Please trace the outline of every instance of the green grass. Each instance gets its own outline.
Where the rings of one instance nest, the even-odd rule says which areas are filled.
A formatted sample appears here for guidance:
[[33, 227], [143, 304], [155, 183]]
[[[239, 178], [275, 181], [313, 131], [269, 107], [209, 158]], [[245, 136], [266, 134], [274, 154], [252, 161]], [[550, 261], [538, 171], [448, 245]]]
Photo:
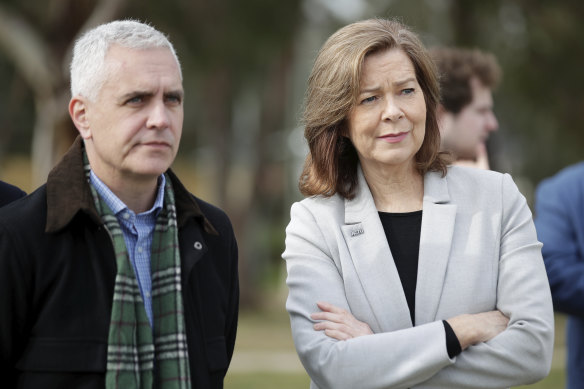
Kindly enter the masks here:
[[547, 378], [543, 380], [532, 385], [516, 387], [517, 388], [543, 389], [561, 389], [565, 387], [565, 378], [564, 369], [560, 367], [561, 368], [553, 368]]
[[[225, 379], [225, 389], [270, 389], [274, 388], [283, 389], [309, 388], [310, 382], [308, 375], [304, 373], [271, 373], [263, 372], [241, 373], [229, 373]], [[563, 368], [556, 368], [551, 371], [549, 376], [545, 379], [532, 385], [514, 387], [518, 389], [528, 388], [533, 389], [561, 389], [565, 387], [565, 377]]]
[[[225, 389], [273, 389], [271, 388], [286, 389], [309, 388], [310, 382], [309, 377], [304, 373], [298, 373], [294, 374], [288, 373], [231, 373], [226, 377], [225, 384]], [[560, 389], [565, 387], [565, 378], [563, 369], [553, 369], [547, 378], [532, 385], [516, 387], [518, 389], [522, 388], [539, 389]]]
[[225, 389], [288, 389], [309, 388], [310, 382], [309, 377], [303, 373], [277, 373], [259, 372], [257, 373], [244, 373], [228, 374], [225, 381]]

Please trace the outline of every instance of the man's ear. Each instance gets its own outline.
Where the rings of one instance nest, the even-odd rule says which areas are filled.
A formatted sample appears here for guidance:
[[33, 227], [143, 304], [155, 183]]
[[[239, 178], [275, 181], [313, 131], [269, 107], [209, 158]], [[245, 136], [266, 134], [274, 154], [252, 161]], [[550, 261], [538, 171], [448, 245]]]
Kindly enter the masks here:
[[69, 113], [72, 120], [75, 126], [83, 139], [90, 139], [92, 135], [90, 127], [87, 109], [87, 105], [84, 99], [79, 97], [74, 97], [70, 100], [69, 107]]

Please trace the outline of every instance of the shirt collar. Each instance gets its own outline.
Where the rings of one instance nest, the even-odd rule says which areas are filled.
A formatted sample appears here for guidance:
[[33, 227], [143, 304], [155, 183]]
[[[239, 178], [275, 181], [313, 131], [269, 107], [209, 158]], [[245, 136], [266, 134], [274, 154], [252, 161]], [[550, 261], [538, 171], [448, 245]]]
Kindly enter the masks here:
[[[79, 135], [73, 144], [49, 174], [46, 185], [47, 207], [47, 217], [45, 231], [49, 233], [59, 231], [72, 221], [79, 211], [88, 215], [95, 224], [102, 224], [101, 219], [95, 209], [94, 202], [84, 168], [83, 157], [83, 140]], [[208, 234], [219, 235], [217, 231], [201, 211], [198, 201], [184, 186], [170, 168], [164, 175], [169, 179], [175, 194], [177, 218], [179, 228], [185, 225], [190, 218], [195, 218]]]
[[[134, 212], [128, 208], [126, 204], [114, 194], [108, 186], [100, 180], [98, 176], [90, 169], [90, 182], [94, 187], [99, 195], [116, 216], [125, 211], [128, 211], [134, 214]], [[140, 214], [140, 215], [149, 214], [154, 214], [156, 217], [162, 208], [164, 197], [164, 190], [166, 182], [166, 179], [164, 175], [160, 175], [158, 182], [157, 195], [154, 203], [151, 209]]]

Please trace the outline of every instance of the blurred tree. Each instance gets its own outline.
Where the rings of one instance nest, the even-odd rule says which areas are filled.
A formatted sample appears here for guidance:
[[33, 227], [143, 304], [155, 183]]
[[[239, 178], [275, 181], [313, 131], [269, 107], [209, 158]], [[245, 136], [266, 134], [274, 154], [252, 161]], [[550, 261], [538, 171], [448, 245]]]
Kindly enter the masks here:
[[285, 108], [288, 101], [287, 81], [291, 62], [291, 51], [300, 18], [300, 0], [287, 0], [276, 2], [268, 0], [220, 0], [211, 2], [204, 0], [161, 2], [153, 0], [130, 3], [128, 14], [150, 22], [169, 34], [175, 43], [183, 63], [187, 98], [185, 104], [185, 132], [180, 154], [199, 153], [206, 148], [212, 152], [194, 156], [195, 168], [205, 167], [213, 181], [204, 183], [214, 185], [209, 201], [224, 208], [233, 222], [240, 248], [240, 276], [243, 304], [251, 305], [258, 302], [260, 281], [267, 265], [275, 258], [279, 261], [283, 240], [283, 226], [279, 239], [271, 239], [273, 228], [284, 223], [279, 219], [285, 206], [283, 192], [286, 182], [281, 159], [273, 157], [282, 153], [285, 146], [274, 142], [275, 136], [286, 128]]
[[[501, 130], [491, 137], [494, 168], [526, 179], [533, 184], [564, 166], [582, 158], [583, 133], [579, 128], [584, 118], [584, 76], [581, 71], [584, 59], [584, 41], [579, 38], [583, 34], [584, 4], [578, 0], [492, 0], [286, 0], [275, 2], [268, 0], [170, 0], [163, 2], [152, 0], [3, 0], [0, 4], [0, 80], [5, 87], [0, 92], [0, 158], [5, 147], [27, 149], [13, 141], [30, 141], [35, 170], [35, 184], [43, 181], [47, 172], [76, 134], [67, 115], [69, 61], [72, 41], [86, 28], [115, 18], [132, 17], [149, 22], [170, 36], [180, 56], [185, 78], [185, 127], [179, 157], [190, 164], [197, 179], [193, 191], [226, 210], [233, 221], [240, 246], [243, 303], [253, 303], [258, 295], [257, 287], [267, 265], [279, 263], [290, 200], [300, 197], [290, 186], [298, 178], [289, 179], [291, 161], [287, 147], [287, 135], [297, 122], [301, 97], [311, 65], [318, 49], [335, 29], [354, 20], [373, 16], [398, 17], [415, 29], [429, 46], [437, 44], [475, 46], [495, 53], [504, 69], [503, 83], [495, 94], [495, 109], [501, 124]], [[31, 140], [21, 134], [32, 134]]]
[[[275, 241], [259, 235], [257, 229], [269, 233], [271, 229], [265, 227], [282, 221], [272, 220], [282, 214], [284, 196], [280, 196], [286, 183], [278, 156], [283, 146], [273, 142], [285, 127], [285, 108], [288, 100], [287, 83], [295, 32], [300, 16], [300, 0], [287, 0], [275, 3], [268, 0], [169, 1], [69, 0], [53, 0], [46, 2], [35, 0], [8, 0], [0, 6], [0, 45], [2, 55], [9, 59], [32, 93], [35, 110], [35, 121], [31, 151], [36, 184], [42, 183], [51, 167], [76, 134], [67, 115], [68, 92], [68, 67], [72, 43], [77, 35], [87, 28], [119, 17], [130, 17], [149, 22], [169, 35], [175, 44], [183, 65], [187, 98], [185, 102], [185, 132], [180, 155], [194, 155], [195, 168], [204, 170], [210, 180], [202, 184], [213, 186], [209, 200], [225, 209], [232, 219], [240, 244], [243, 302], [252, 302], [257, 294], [256, 288], [263, 266], [257, 264], [280, 256], [283, 239]], [[258, 248], [258, 240], [266, 244]]]
[[68, 79], [68, 66], [71, 56], [72, 43], [79, 31], [106, 21], [118, 15], [125, 2], [120, 0], [85, 1], [54, 0], [46, 2], [26, 1], [6, 1], [0, 5], [0, 48], [29, 88], [33, 95], [35, 120], [31, 143], [31, 150], [33, 170], [33, 187], [45, 181], [49, 171], [56, 160], [69, 145], [74, 132], [67, 115], [67, 107], [69, 98]]
[[419, 32], [427, 45], [453, 45], [467, 47], [477, 47], [494, 53], [500, 62], [504, 73], [502, 83], [495, 93], [495, 108], [500, 124], [500, 130], [490, 138], [493, 169], [509, 172], [526, 184], [522, 189], [528, 198], [537, 182], [567, 165], [582, 159], [582, 149], [584, 145], [584, 133], [580, 128], [584, 118], [584, 76], [580, 70], [584, 65], [584, 42], [581, 38], [584, 28], [581, 22], [584, 17], [584, 3], [577, 0], [548, 1], [544, 0], [495, 0], [491, 1], [471, 0], [428, 0], [392, 1], [368, 0], [374, 7], [376, 14], [388, 16], [401, 16]]

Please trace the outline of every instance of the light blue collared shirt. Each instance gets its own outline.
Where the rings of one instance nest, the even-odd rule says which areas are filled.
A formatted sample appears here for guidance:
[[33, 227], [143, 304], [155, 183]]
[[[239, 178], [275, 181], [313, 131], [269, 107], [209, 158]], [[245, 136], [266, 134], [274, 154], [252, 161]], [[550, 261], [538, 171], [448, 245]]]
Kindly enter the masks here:
[[121, 228], [129, 257], [133, 267], [144, 303], [147, 316], [152, 327], [153, 325], [152, 304], [151, 261], [151, 245], [157, 217], [163, 206], [165, 179], [164, 175], [161, 175], [158, 182], [158, 187], [156, 199], [152, 208], [145, 212], [136, 214], [125, 205], [91, 170], [90, 173], [90, 181], [100, 196], [116, 216]]

